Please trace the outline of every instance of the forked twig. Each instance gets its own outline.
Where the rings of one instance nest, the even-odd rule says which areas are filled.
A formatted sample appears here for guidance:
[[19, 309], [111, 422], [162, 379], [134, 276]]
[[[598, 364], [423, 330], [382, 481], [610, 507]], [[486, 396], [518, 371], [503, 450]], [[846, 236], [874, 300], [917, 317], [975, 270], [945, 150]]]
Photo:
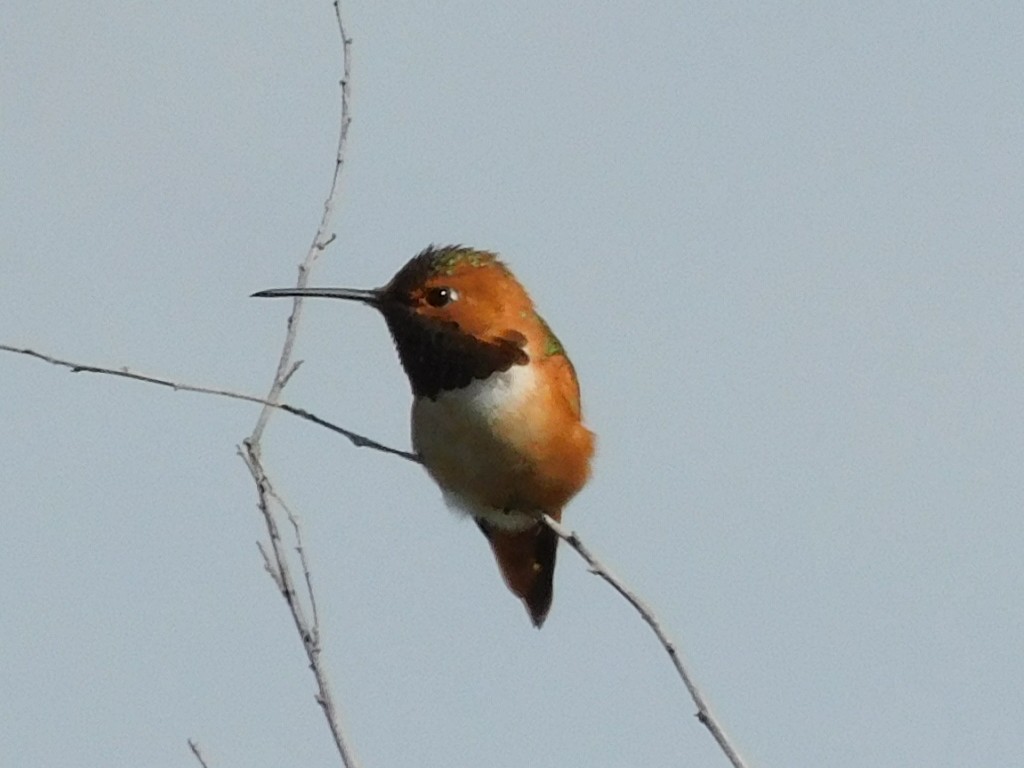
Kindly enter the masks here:
[[280, 497], [272, 487], [268, 485], [268, 493], [285, 513], [292, 527], [292, 531], [295, 541], [295, 550], [299, 558], [306, 587], [306, 591], [312, 618], [312, 623], [311, 627], [315, 640], [319, 642], [320, 625], [319, 616], [315, 594], [312, 583], [311, 571], [303, 538], [301, 522], [298, 517], [284, 499]]
[[[251, 446], [247, 441], [239, 451], [257, 486], [258, 506], [268, 530], [271, 552], [260, 546], [267, 568], [287, 604], [317, 684], [316, 701], [321, 708], [327, 721], [343, 763], [348, 768], [358, 768], [359, 764], [340, 723], [340, 717], [327, 670], [322, 657], [321, 634], [309, 568], [304, 554], [299, 550], [305, 579], [306, 595], [312, 616], [308, 615], [291, 570], [288, 551], [284, 542], [272, 507], [273, 503], [284, 504], [273, 487], [262, 466], [254, 456]], [[286, 507], [283, 507], [295, 526], [297, 520]]]

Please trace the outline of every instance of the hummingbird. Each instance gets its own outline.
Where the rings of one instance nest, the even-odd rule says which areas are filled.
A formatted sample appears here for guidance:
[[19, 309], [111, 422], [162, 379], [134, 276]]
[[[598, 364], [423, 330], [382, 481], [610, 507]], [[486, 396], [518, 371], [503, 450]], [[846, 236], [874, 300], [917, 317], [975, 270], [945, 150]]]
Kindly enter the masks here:
[[383, 287], [369, 290], [319, 287], [272, 289], [252, 294], [257, 297], [323, 297], [362, 302], [382, 313], [412, 389], [411, 445], [450, 508], [471, 517], [488, 540], [507, 588], [522, 600], [534, 625], [539, 629], [550, 611], [558, 536], [539, 518], [543, 513], [560, 522], [563, 508], [588, 480], [595, 437], [583, 424], [577, 375], [559, 339], [535, 309], [529, 294], [496, 254], [459, 245], [429, 246], [410, 260]]

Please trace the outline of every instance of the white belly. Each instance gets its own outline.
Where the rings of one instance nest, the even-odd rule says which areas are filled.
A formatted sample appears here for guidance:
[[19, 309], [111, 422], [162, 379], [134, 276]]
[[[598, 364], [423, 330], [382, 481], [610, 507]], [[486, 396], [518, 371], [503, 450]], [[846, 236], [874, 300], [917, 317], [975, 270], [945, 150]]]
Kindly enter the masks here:
[[529, 469], [528, 458], [523, 451], [531, 440], [528, 423], [516, 418], [535, 391], [536, 379], [531, 365], [517, 365], [508, 370], [474, 382], [464, 388], [441, 393], [436, 400], [417, 398], [412, 407], [412, 443], [428, 471], [441, 488], [447, 503], [454, 509], [507, 529], [523, 529], [534, 523], [533, 510], [518, 510], [515, 489]]

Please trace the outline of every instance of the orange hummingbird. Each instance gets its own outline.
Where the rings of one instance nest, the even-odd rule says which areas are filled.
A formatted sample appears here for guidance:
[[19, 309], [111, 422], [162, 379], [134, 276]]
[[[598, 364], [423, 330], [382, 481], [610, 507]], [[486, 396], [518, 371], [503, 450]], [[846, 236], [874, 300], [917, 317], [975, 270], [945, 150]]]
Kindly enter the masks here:
[[586, 484], [595, 437], [581, 422], [580, 392], [575, 371], [559, 340], [536, 310], [526, 291], [496, 254], [460, 246], [429, 247], [411, 259], [384, 287], [368, 290], [337, 288], [294, 288], [259, 291], [257, 297], [307, 296], [355, 300], [369, 305], [382, 312], [413, 391], [411, 434], [413, 447], [450, 507], [473, 518], [489, 542], [507, 587], [522, 599], [535, 626], [541, 627], [551, 607], [557, 537], [538, 517], [542, 512], [560, 521], [563, 507]]

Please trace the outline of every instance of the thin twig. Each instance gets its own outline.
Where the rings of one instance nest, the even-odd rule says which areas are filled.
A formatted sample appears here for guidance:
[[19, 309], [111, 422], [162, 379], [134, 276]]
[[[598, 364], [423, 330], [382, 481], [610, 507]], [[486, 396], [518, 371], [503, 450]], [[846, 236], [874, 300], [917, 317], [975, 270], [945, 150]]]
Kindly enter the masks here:
[[209, 768], [209, 766], [201, 752], [197, 742], [190, 738], [187, 742], [190, 749], [193, 754], [203, 768]]
[[[744, 764], [734, 748], [730, 744], [724, 730], [711, 713], [702, 695], [682, 663], [675, 646], [665, 633], [650, 608], [615, 576], [589, 551], [576, 534], [550, 518], [545, 516], [544, 522], [586, 561], [594, 573], [606, 581], [635, 608], [650, 626], [669, 655], [676, 670], [698, 708], [697, 718], [707, 727], [735, 768], [742, 768]], [[262, 404], [270, 404], [261, 398], [228, 390], [186, 384], [159, 377], [135, 373], [124, 367], [116, 369], [67, 361], [29, 349], [0, 344], [0, 350], [29, 356], [77, 372], [87, 372], [117, 376], [167, 387], [176, 390], [212, 395]], [[328, 429], [347, 438], [355, 446], [369, 448], [419, 463], [421, 459], [415, 454], [386, 446], [364, 436], [326, 421], [303, 409], [282, 403], [274, 403], [274, 407]], [[312, 595], [308, 564], [306, 560], [297, 518], [290, 514], [289, 519], [296, 533], [296, 546], [304, 572], [308, 594]], [[284, 591], [277, 568], [266, 550], [260, 545], [266, 568], [280, 590]], [[311, 605], [315, 606], [315, 600], [311, 598]]]
[[[300, 365], [292, 359], [303, 304], [300, 297], [295, 297], [287, 323], [284, 341], [270, 389], [252, 432], [239, 451], [256, 484], [259, 508], [265, 521], [270, 542], [270, 553], [261, 544], [260, 549], [266, 567], [288, 606], [318, 687], [316, 699], [325, 716], [342, 762], [348, 768], [357, 768], [358, 762], [343, 730], [323, 660], [318, 611], [299, 521], [272, 487], [261, 460], [261, 440], [270, 417], [278, 405], [282, 390]], [[351, 39], [347, 36], [338, 0], [334, 0], [333, 6], [342, 48], [341, 109], [339, 136], [332, 179], [320, 222], [304, 260], [299, 266], [296, 287], [302, 288], [307, 285], [311, 270], [321, 253], [336, 237], [330, 231], [341, 186], [341, 175], [345, 160], [350, 114]], [[292, 526], [297, 551], [304, 575], [306, 597], [312, 617], [311, 623], [292, 577], [288, 551], [283, 543], [273, 507], [275, 502], [285, 511]], [[416, 456], [375, 444], [375, 449], [416, 460]], [[365, 445], [366, 438], [359, 436], [358, 440]]]
[[[351, 122], [350, 106], [351, 98], [351, 57], [352, 39], [347, 35], [340, 7], [340, 0], [334, 0], [333, 5], [338, 30], [342, 45], [341, 111], [339, 136], [335, 157], [335, 165], [330, 188], [324, 204], [321, 220], [304, 260], [298, 269], [297, 288], [306, 287], [311, 269], [320, 255], [335, 238], [335, 234], [330, 232], [338, 199], [341, 191], [341, 177], [346, 157], [349, 129]], [[286, 328], [286, 333], [274, 378], [264, 406], [249, 439], [258, 456], [260, 451], [260, 439], [283, 388], [294, 371], [291, 360], [303, 304], [301, 297], [295, 297]]]
[[256, 543], [264, 564], [265, 569], [272, 579], [279, 590], [284, 590], [284, 585], [282, 581], [277, 567], [274, 562], [270, 557], [262, 541], [257, 541]]
[[249, 443], [245, 442], [239, 452], [251, 474], [256, 485], [258, 494], [258, 506], [267, 526], [273, 559], [261, 548], [267, 563], [273, 562], [277, 570], [272, 576], [286, 602], [301, 640], [318, 688], [315, 699], [323, 711], [343, 763], [348, 768], [358, 768], [359, 764], [340, 724], [340, 719], [325, 664], [321, 656], [322, 650], [319, 630], [310, 622], [298, 593], [290, 568], [287, 551], [282, 541], [279, 528], [271, 505], [279, 496], [272, 486], [261, 463]]
[[420, 459], [416, 454], [382, 444], [365, 436], [329, 422], [304, 409], [280, 402], [273, 403], [261, 397], [225, 389], [194, 385], [175, 381], [167, 378], [130, 371], [129, 367], [112, 368], [74, 362], [62, 359], [30, 349], [0, 343], [0, 351], [4, 351], [27, 356], [67, 369], [74, 373], [92, 373], [110, 375], [165, 387], [178, 391], [211, 395], [260, 404], [287, 412], [292, 415], [318, 425], [343, 436], [357, 447], [364, 447], [419, 463]]
[[547, 515], [543, 515], [542, 520], [555, 534], [577, 552], [589, 566], [591, 571], [609, 584], [628, 602], [632, 605], [653, 631], [666, 652], [697, 708], [696, 717], [710, 732], [734, 768], [746, 768], [746, 764], [731, 743], [724, 729], [711, 711], [703, 695], [685, 666], [675, 645], [661, 625], [651, 608], [616, 576], [585, 546], [576, 533]]
[[315, 639], [319, 641], [320, 624], [315, 592], [313, 588], [311, 572], [303, 539], [301, 522], [291, 508], [272, 488], [268, 488], [268, 492], [285, 513], [292, 526], [295, 543], [295, 549], [299, 557], [303, 572], [312, 618], [311, 631]]
[[[392, 448], [326, 421], [304, 410], [278, 402], [281, 392], [301, 363], [291, 361], [303, 304], [301, 297], [295, 297], [277, 367], [268, 395], [262, 398], [228, 390], [184, 384], [167, 379], [132, 372], [127, 368], [115, 369], [70, 362], [28, 349], [0, 344], [0, 350], [25, 355], [78, 372], [86, 372], [118, 376], [183, 391], [219, 396], [256, 403], [263, 406], [252, 433], [239, 451], [257, 487], [259, 508], [267, 527], [273, 558], [262, 544], [258, 545], [268, 572], [285, 599], [302, 642], [318, 687], [316, 700], [323, 710], [343, 763], [348, 768], [358, 768], [358, 763], [341, 727], [328, 676], [321, 657], [320, 628], [310, 569], [303, 543], [300, 522], [274, 489], [261, 462], [260, 442], [271, 414], [279, 409], [317, 424], [346, 437], [357, 447], [367, 447], [416, 462], [421, 460], [414, 454]], [[581, 556], [593, 572], [609, 584], [632, 605], [651, 628], [668, 655], [697, 708], [696, 717], [710, 732], [735, 768], [746, 767], [685, 667], [676, 648], [649, 607], [588, 550], [576, 534], [545, 514], [543, 522]], [[341, 111], [339, 136], [331, 185], [324, 206], [321, 220], [305, 258], [298, 268], [297, 288], [306, 287], [311, 270], [320, 255], [337, 237], [330, 230], [341, 189], [341, 174], [344, 166], [351, 117], [350, 112], [351, 40], [346, 33], [339, 0], [334, 0], [333, 5], [342, 47]], [[272, 507], [275, 501], [285, 512], [292, 526], [312, 617], [308, 618], [292, 577], [288, 557]], [[196, 742], [189, 738], [189, 748], [202, 767], [209, 768]]]

